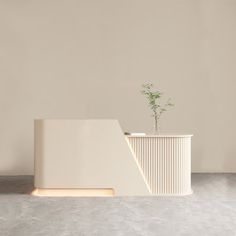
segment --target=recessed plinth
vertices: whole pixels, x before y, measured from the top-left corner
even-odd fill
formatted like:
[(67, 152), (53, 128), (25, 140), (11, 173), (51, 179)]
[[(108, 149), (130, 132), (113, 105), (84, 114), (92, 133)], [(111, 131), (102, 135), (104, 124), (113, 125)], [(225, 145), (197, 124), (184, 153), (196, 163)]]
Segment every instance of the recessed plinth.
[(42, 189), (38, 188), (34, 190), (33, 189), (32, 195), (36, 196), (55, 197), (93, 197), (95, 196), (107, 197), (105, 196), (110, 197), (114, 196), (114, 190), (109, 188), (101, 189)]

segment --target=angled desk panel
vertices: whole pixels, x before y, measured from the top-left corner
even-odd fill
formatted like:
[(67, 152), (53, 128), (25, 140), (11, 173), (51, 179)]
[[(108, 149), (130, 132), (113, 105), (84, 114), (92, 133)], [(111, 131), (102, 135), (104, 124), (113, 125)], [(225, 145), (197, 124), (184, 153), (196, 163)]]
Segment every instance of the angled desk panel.
[(150, 195), (149, 187), (141, 169), (130, 148), (117, 120), (77, 120), (44, 119), (35, 121), (35, 189), (43, 195), (47, 195), (46, 190), (51, 190), (51, 194), (66, 195), (65, 190), (69, 190), (71, 195), (76, 195), (76, 190), (78, 194), (86, 195), (85, 190), (94, 190), (87, 195), (96, 195), (94, 191), (103, 190), (107, 192), (112, 189), (115, 196), (121, 195), (125, 196)]

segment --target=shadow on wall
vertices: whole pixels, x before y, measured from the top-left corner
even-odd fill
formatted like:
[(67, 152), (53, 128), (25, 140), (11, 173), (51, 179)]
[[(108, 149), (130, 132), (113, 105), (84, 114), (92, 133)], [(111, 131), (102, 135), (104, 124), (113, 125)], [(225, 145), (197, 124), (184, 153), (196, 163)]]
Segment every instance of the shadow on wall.
[[(0, 176), (9, 175), (7, 176), (24, 175), (33, 175), (34, 171), (34, 146), (33, 142), (34, 138), (31, 136), (25, 140), (25, 136), (21, 134), (18, 134), (14, 141), (11, 145), (8, 144), (6, 149), (7, 151), (8, 157), (7, 161), (1, 160), (0, 169)], [(2, 152), (1, 155), (3, 155)]]
[[(225, 170), (223, 169), (228, 169), (230, 170), (227, 172), (234, 173), (235, 173), (236, 159), (236, 154), (235, 150), (232, 149), (227, 151), (223, 160), (223, 168), (221, 169)], [(230, 162), (231, 164), (231, 169), (229, 169), (229, 165)]]
[(34, 187), (33, 180), (33, 176), (1, 176), (0, 179), (0, 194), (27, 194), (31, 193)]
[(199, 146), (195, 147), (193, 142), (192, 151), (192, 156), (194, 155), (194, 157), (192, 157), (192, 171), (193, 173), (197, 172), (196, 173), (200, 171), (195, 171), (200, 169), (200, 170), (204, 169), (204, 159), (203, 161), (204, 156), (204, 152), (203, 148), (202, 148)]

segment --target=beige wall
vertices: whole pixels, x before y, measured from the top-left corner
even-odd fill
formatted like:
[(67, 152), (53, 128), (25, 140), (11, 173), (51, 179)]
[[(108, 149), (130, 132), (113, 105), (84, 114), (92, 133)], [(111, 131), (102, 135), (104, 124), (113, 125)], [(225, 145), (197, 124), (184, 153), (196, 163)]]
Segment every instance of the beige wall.
[(118, 118), (124, 130), (149, 132), (152, 126), (152, 122), (145, 100), (139, 93), (140, 85), (147, 81), (153, 82), (163, 91), (174, 100), (175, 108), (164, 115), (161, 123), (162, 131), (174, 131), (194, 133), (192, 171), (236, 171), (236, 65), (236, 1), (232, 0), (146, 0), (104, 0), (58, 1), (0, 0), (0, 174), (33, 174), (33, 118)]

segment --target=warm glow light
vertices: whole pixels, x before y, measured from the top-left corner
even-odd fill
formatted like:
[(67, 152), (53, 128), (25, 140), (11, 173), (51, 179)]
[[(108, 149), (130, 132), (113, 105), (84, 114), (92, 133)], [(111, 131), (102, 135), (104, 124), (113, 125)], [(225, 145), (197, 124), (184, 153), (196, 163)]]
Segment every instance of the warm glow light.
[(103, 197), (114, 196), (114, 190), (112, 189), (107, 188), (105, 189), (37, 189), (33, 190), (31, 194), (35, 196), (56, 197), (98, 197)]

